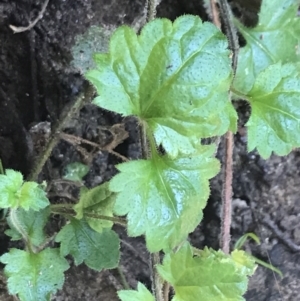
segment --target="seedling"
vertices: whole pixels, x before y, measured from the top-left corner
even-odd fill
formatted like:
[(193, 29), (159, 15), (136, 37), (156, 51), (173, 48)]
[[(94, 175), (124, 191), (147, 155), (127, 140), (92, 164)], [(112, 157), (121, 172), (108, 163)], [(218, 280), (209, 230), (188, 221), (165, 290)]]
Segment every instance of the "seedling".
[[(127, 227), (128, 235), (133, 237), (144, 235), (153, 261), (153, 293), (140, 283), (137, 290), (123, 290), (118, 293), (121, 301), (167, 301), (169, 285), (174, 289), (173, 301), (242, 300), (247, 287), (248, 277), (254, 273), (257, 260), (240, 250), (235, 250), (230, 253), (210, 249), (196, 250), (187, 241), (188, 236), (202, 220), (204, 208), (209, 196), (209, 180), (220, 171), (220, 164), (215, 157), (216, 145), (201, 145), (201, 139), (220, 136), (229, 131), (237, 132), (237, 114), (231, 102), (232, 99), (247, 101), (251, 107), (251, 115), (246, 125), (248, 132), (248, 151), (256, 149), (263, 158), (268, 158), (273, 152), (279, 155), (286, 155), (294, 148), (300, 146), (300, 76), (299, 55), (300, 21), (296, 16), (299, 0), (263, 0), (261, 7), (258, 26), (246, 29), (237, 19), (233, 22), (247, 42), (239, 52), (236, 74), (232, 68), (232, 58), (236, 58), (236, 53), (230, 52), (227, 38), (216, 26), (191, 15), (185, 15), (172, 22), (166, 19), (155, 19), (147, 23), (139, 34), (126, 25), (118, 28), (111, 37), (108, 52), (95, 54), (96, 69), (88, 71), (85, 76), (96, 88), (98, 94), (93, 103), (105, 109), (127, 116), (136, 116), (141, 128), (143, 155), (141, 160), (131, 161), (117, 165), (119, 173), (110, 181), (92, 189), (82, 188), (79, 202), (75, 204), (61, 204), (51, 205), (43, 189), (35, 181), (25, 181), (19, 172), (8, 170), (0, 177), (0, 208), (10, 208), (8, 220), (11, 230), (6, 232), (14, 240), (23, 239), (26, 246), (25, 250), (12, 249), (0, 258), (5, 267), (9, 292), (17, 295), (22, 301), (47, 300), (64, 284), (64, 271), (70, 267), (64, 256), (71, 255), (76, 265), (83, 263), (98, 271), (119, 266), (119, 238), (112, 228), (114, 222)], [(60, 244), (60, 248), (48, 248), (43, 230), (50, 213), (64, 215), (69, 221), (56, 236), (55, 241)], [(158, 252), (164, 255), (162, 263)], [(226, 15), (227, 19), (231, 22), (231, 15)], [(149, 16), (154, 16), (151, 9)]]

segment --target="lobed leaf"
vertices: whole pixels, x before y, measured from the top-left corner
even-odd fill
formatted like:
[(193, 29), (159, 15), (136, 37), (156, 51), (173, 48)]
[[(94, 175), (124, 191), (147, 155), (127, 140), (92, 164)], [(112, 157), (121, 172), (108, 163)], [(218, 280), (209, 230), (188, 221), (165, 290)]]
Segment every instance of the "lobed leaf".
[(128, 223), (128, 232), (130, 236), (137, 236), (145, 234), (147, 246), (152, 253), (164, 249), (169, 249), (173, 248), (186, 239), (187, 235), (194, 230), (201, 220), (203, 215), (202, 210), (205, 206), (209, 195), (209, 184), (208, 180), (217, 174), (219, 170), (219, 162), (215, 159), (210, 157), (214, 152), (214, 146), (201, 146), (196, 154), (190, 155), (182, 155), (173, 161), (167, 156), (160, 156), (153, 154), (152, 160), (141, 160), (129, 162), (117, 165), (117, 168), (121, 171), (110, 181), (110, 189), (118, 193), (115, 204), (114, 211), (117, 215), (127, 215)]
[(267, 158), (271, 155), (272, 151), (280, 155), (286, 155), (295, 147), (300, 147), (300, 141), (300, 64), (291, 63), (285, 64), (278, 63), (268, 67), (258, 75), (253, 87), (248, 94), (252, 112), (249, 120), (247, 124), (248, 130), (248, 150), (251, 151), (256, 147), (258, 151), (263, 158)]
[(299, 0), (263, 0), (261, 6), (258, 25), (253, 28), (247, 28), (235, 19), (235, 24), (246, 41), (246, 46), (240, 49), (236, 76), (234, 82), (234, 89), (241, 93), (246, 94), (251, 90), (258, 74), (269, 66), (280, 61), (284, 63), (291, 62), (295, 62), (299, 61), (300, 55), (300, 20), (297, 13), (300, 2)]
[(154, 297), (142, 283), (138, 283), (137, 291), (129, 290), (122, 290), (118, 292), (118, 294), (119, 298), (123, 301), (155, 301), (155, 299)]
[(71, 254), (74, 258), (76, 266), (84, 262), (89, 267), (98, 271), (102, 270), (104, 268), (108, 269), (117, 267), (118, 265), (120, 255), (119, 248), (119, 239), (116, 233), (109, 229), (104, 229), (101, 234), (90, 228), (88, 224), (83, 220), (79, 220), (72, 218), (69, 223), (63, 227), (57, 235), (55, 241), (61, 243), (60, 250), (62, 257)]
[(23, 177), (21, 173), (13, 170), (9, 169), (5, 171), (5, 175), (0, 175), (0, 208), (16, 208), (20, 207), (26, 210), (31, 209), (37, 211), (46, 207), (50, 204), (48, 199), (47, 199), (45, 191), (40, 187), (38, 183), (32, 182), (23, 182)]
[(239, 301), (246, 300), (241, 296), (246, 292), (248, 280), (247, 277), (253, 274), (255, 269), (255, 264), (253, 260), (242, 251), (233, 251), (232, 256), (224, 254), (222, 251), (216, 251), (206, 248), (200, 252), (200, 256), (194, 257), (192, 249), (187, 242), (180, 250), (175, 253), (166, 255), (164, 259), (163, 264), (157, 267), (158, 271), (164, 280), (168, 281), (174, 287), (175, 295), (171, 301), (193, 301), (197, 300), (206, 301), (217, 300), (230, 301)]
[(57, 290), (62, 288), (64, 281), (64, 272), (70, 267), (67, 261), (59, 255), (59, 250), (48, 248), (36, 254), (16, 249), (11, 249), (10, 252), (5, 254), (0, 257), (0, 261), (6, 265), (4, 270), (5, 274), (8, 278), (8, 282), (7, 283), (10, 294), (17, 294), (21, 301), (49, 301), (52, 294), (56, 292)]
[(85, 77), (94, 84), (99, 95), (93, 102), (99, 106), (126, 116), (135, 115), (142, 121), (147, 124), (147, 130), (154, 134), (157, 144), (162, 144), (167, 153), (172, 157), (176, 157), (178, 152), (189, 153), (195, 144), (199, 144), (199, 138), (210, 137), (223, 134), (229, 129), (235, 132), (237, 116), (230, 102), (228, 93), (232, 78), (230, 55), (226, 38), (212, 23), (203, 23), (199, 17), (188, 15), (178, 18), (173, 24), (168, 19), (156, 19), (145, 25), (138, 37), (132, 28), (125, 26), (118, 28), (112, 36), (110, 41), (109, 54), (97, 54), (95, 58), (98, 68), (87, 73)]
[(106, 220), (102, 220), (94, 218), (89, 217), (85, 214), (88, 213), (102, 215), (113, 217), (113, 209), (115, 201), (115, 195), (110, 191), (108, 187), (108, 183), (105, 183), (91, 189), (83, 188), (80, 191), (80, 199), (78, 203), (74, 207), (75, 212), (77, 213), (76, 218), (82, 220), (83, 216), (91, 228), (98, 232), (102, 232), (103, 228), (110, 228), (113, 226), (113, 222)]
[[(18, 222), (25, 232), (26, 232), (31, 243), (32, 244), (37, 247), (44, 243), (46, 239), (44, 232), (44, 228), (48, 220), (50, 213), (50, 208), (48, 207), (37, 212), (31, 209), (27, 211), (21, 208), (16, 211)], [(11, 222), (10, 218), (7, 219), (10, 229), (6, 230), (5, 234), (11, 237), (11, 240), (18, 240), (22, 239), (21, 234), (16, 230)]]

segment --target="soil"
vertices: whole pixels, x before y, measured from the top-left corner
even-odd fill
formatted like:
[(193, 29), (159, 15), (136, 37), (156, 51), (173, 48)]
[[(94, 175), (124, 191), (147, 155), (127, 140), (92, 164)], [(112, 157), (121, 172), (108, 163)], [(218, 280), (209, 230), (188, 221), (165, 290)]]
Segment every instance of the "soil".
[[(114, 27), (124, 24), (136, 26), (143, 21), (145, 0), (50, 0), (43, 17), (30, 31), (14, 34), (8, 25), (25, 26), (37, 16), (44, 1), (40, 0), (1, 0), (0, 7), (0, 156), (5, 168), (20, 170), (25, 176), (29, 174), (35, 155), (44, 143), (43, 138), (49, 131), (66, 105), (74, 100), (84, 88), (84, 80), (80, 72), (71, 66), (72, 54), (71, 49), (75, 42), (75, 37), (86, 32), (92, 25)], [(249, 116), (249, 107), (241, 102), (236, 106), (242, 120), (239, 131), (235, 138), (233, 204), (232, 243), (247, 232), (254, 232), (261, 238), (260, 246), (250, 241), (246, 245), (246, 250), (258, 258), (271, 263), (282, 271), (283, 278), (263, 267), (259, 267), (250, 281), (248, 292), (245, 297), (247, 301), (298, 301), (300, 293), (300, 200), (299, 196), (300, 178), (300, 152), (296, 150), (286, 157), (273, 156), (265, 161), (255, 152), (247, 153), (245, 132), (243, 125)], [(128, 158), (134, 159), (140, 157), (140, 150), (136, 124), (133, 118), (123, 119), (118, 115), (99, 109), (92, 105), (86, 105), (68, 125), (64, 132), (99, 143), (104, 146), (116, 141), (113, 151)], [(84, 152), (65, 140), (61, 140), (55, 148), (41, 175), (40, 180), (57, 180), (61, 178), (67, 163), (79, 161), (90, 164), (91, 168), (89, 173), (85, 178), (85, 185), (92, 187), (109, 179), (116, 173), (115, 164), (121, 162), (121, 158), (108, 151), (97, 152), (91, 148), (86, 149), (88, 154)], [(63, 290), (59, 291), (52, 299), (58, 301), (95, 300), (118, 300), (116, 290), (123, 288), (121, 279), (117, 270), (110, 270), (99, 273), (88, 269), (85, 265), (75, 266), (69, 258), (72, 267), (66, 273), (66, 280)], [(116, 225), (115, 229), (120, 236), (122, 256), (120, 266), (124, 273), (130, 286), (134, 288), (138, 280), (150, 287), (148, 257), (142, 237), (136, 238), (129, 238), (123, 228)], [(189, 238), (195, 246), (201, 248), (206, 245), (217, 249), (220, 223), (220, 199), (222, 178), (220, 174), (211, 183), (212, 192), (201, 224)], [(173, 19), (180, 15), (189, 13), (198, 15), (206, 21), (208, 17), (200, 1), (163, 0), (158, 9), (158, 16)], [(259, 1), (252, 1), (250, 6), (244, 1), (232, 1), (235, 12), (248, 24), (256, 23)], [(5, 226), (2, 221), (0, 232), (0, 254), (5, 253), (12, 245), (4, 234)], [(56, 190), (52, 191), (51, 202), (66, 201), (62, 194), (70, 193), (65, 186), (56, 186)], [(114, 125), (124, 126), (129, 138), (115, 140)], [(7, 301), (14, 299), (5, 292), (5, 282), (0, 273), (0, 300)], [(64, 221), (55, 216), (49, 227), (55, 230)], [(37, 142), (32, 130), (37, 128), (39, 136)], [(218, 155), (222, 159), (222, 143)]]

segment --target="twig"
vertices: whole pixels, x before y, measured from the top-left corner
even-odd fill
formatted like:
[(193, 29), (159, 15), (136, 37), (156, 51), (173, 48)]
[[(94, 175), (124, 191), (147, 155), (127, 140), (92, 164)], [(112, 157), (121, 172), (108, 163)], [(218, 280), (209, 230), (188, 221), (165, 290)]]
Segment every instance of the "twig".
[(76, 114), (85, 102), (89, 101), (94, 91), (92, 87), (88, 86), (85, 91), (80, 94), (74, 102), (72, 106), (62, 114), (62, 116), (52, 131), (48, 142), (45, 148), (38, 157), (32, 170), (27, 180), (36, 181), (38, 176), (42, 169), (45, 163), (51, 154), (52, 150), (56, 145), (59, 139), (61, 132), (66, 125), (69, 120)]
[(101, 146), (96, 143), (90, 141), (80, 137), (64, 133), (61, 133), (60, 135), (62, 139), (63, 139), (71, 143), (82, 144), (87, 144), (92, 146), (102, 151), (107, 151), (112, 154), (126, 162), (129, 161), (128, 158), (124, 157), (124, 156), (114, 151)]
[(261, 223), (266, 226), (273, 231), (277, 238), (289, 248), (294, 252), (299, 252), (300, 250), (300, 246), (294, 243), (291, 238), (286, 236), (278, 227), (269, 217), (265, 217), (261, 220), (260, 221)]
[(45, 1), (41, 9), (41, 10), (36, 18), (31, 22), (30, 22), (28, 26), (24, 27), (20, 26), (20, 27), (12, 25), (9, 25), (9, 26), (13, 31), (15, 33), (19, 33), (24, 32), (33, 28), (39, 20), (43, 18), (43, 14), (44, 14), (46, 9), (49, 2), (49, 0), (45, 0)]

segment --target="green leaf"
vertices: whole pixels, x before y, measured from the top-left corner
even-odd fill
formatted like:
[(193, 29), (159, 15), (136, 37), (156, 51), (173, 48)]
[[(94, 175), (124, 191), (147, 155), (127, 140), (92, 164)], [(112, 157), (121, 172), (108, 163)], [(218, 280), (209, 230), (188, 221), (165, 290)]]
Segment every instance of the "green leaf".
[(200, 256), (194, 257), (192, 249), (187, 242), (180, 250), (175, 253), (167, 254), (164, 259), (163, 264), (157, 267), (159, 274), (174, 287), (175, 295), (172, 301), (193, 301), (197, 300), (206, 301), (239, 301), (246, 300), (241, 296), (246, 292), (248, 280), (247, 277), (253, 274), (255, 269), (254, 261), (250, 258), (242, 251), (233, 251), (232, 256), (224, 254), (222, 251), (216, 251), (206, 248), (200, 252)]
[(110, 189), (115, 192), (119, 192), (116, 201), (114, 210), (117, 215), (127, 215), (128, 223), (128, 232), (130, 236), (146, 235), (146, 241), (148, 249), (153, 252), (165, 249), (173, 248), (186, 239), (187, 235), (194, 230), (201, 220), (203, 215), (202, 210), (205, 206), (209, 195), (209, 184), (208, 180), (217, 174), (219, 170), (219, 162), (215, 159), (210, 157), (214, 152), (215, 146), (201, 146), (197, 153), (189, 156), (183, 155), (174, 160), (171, 159), (166, 156), (161, 157), (154, 154), (151, 160), (143, 160), (133, 161), (117, 165), (120, 172), (111, 180)]
[[(44, 243), (46, 239), (44, 232), (44, 228), (48, 220), (50, 213), (50, 208), (48, 207), (37, 212), (32, 210), (31, 209), (27, 211), (21, 208), (17, 209), (16, 215), (17, 213), (18, 222), (23, 229), (27, 234), (31, 243), (32, 244), (37, 247)], [(6, 230), (5, 234), (11, 237), (11, 240), (18, 240), (23, 239), (21, 235), (14, 227), (9, 217), (7, 219), (10, 229)]]
[(300, 65), (291, 63), (282, 65), (280, 62), (269, 67), (259, 74), (252, 89), (249, 93), (249, 101), (251, 105), (251, 115), (247, 124), (248, 130), (248, 150), (251, 151), (256, 147), (258, 151), (263, 158), (267, 158), (271, 155), (272, 151), (280, 155), (286, 155), (295, 147), (300, 147), (300, 105), (299, 101), (300, 97)]
[(23, 182), (23, 177), (21, 173), (13, 170), (7, 169), (5, 175), (0, 175), (0, 208), (16, 208), (20, 207), (26, 210), (31, 209), (37, 211), (48, 206), (50, 204), (48, 199), (47, 199), (45, 191), (40, 187), (38, 183), (32, 182)]
[(108, 182), (91, 189), (83, 188), (80, 191), (80, 199), (78, 203), (73, 207), (77, 214), (75, 218), (80, 219), (84, 217), (87, 222), (91, 228), (98, 232), (102, 232), (103, 228), (110, 228), (113, 226), (113, 222), (106, 220), (102, 220), (94, 218), (89, 217), (84, 214), (88, 213), (107, 216), (112, 218), (113, 214), (113, 209), (115, 201), (115, 194), (111, 192), (108, 188)]
[(64, 174), (63, 179), (64, 179), (72, 181), (76, 181), (81, 182), (83, 177), (88, 173), (90, 168), (86, 165), (79, 162), (74, 162), (67, 165), (64, 171)]
[(138, 283), (137, 291), (129, 290), (122, 290), (118, 292), (118, 294), (119, 298), (123, 301), (155, 301), (155, 299), (154, 297), (142, 283)]
[(16, 249), (11, 249), (9, 253), (7, 253), (0, 257), (0, 261), (6, 265), (4, 270), (5, 274), (8, 278), (8, 287), (10, 294), (18, 294), (21, 301), (49, 301), (51, 294), (54, 294), (57, 290), (62, 288), (64, 281), (64, 272), (70, 267), (67, 261), (59, 255), (59, 250), (47, 248), (39, 253), (35, 254)]
[(0, 174), (0, 207), (3, 208), (17, 207), (18, 203), (18, 199), (14, 196), (18, 191), (22, 185), (23, 181), (23, 177), (21, 173), (10, 169), (7, 169), (4, 175)]
[(89, 267), (98, 271), (104, 269), (114, 268), (118, 266), (120, 254), (119, 249), (119, 239), (116, 233), (109, 229), (104, 229), (101, 234), (90, 228), (88, 224), (83, 220), (79, 220), (72, 218), (69, 224), (65, 225), (57, 235), (56, 238), (56, 242), (61, 242), (61, 255), (64, 256), (71, 254), (74, 258), (76, 266), (84, 262)]
[(246, 46), (240, 49), (239, 54), (237, 73), (234, 82), (234, 89), (245, 94), (250, 91), (258, 74), (270, 65), (282, 61), (283, 63), (290, 62), (295, 62), (299, 61), (300, 55), (300, 21), (297, 15), (298, 8), (300, 0), (263, 0), (261, 6), (258, 25), (253, 28), (247, 28), (236, 20), (235, 24), (247, 42)]
[(199, 143), (199, 138), (209, 137), (223, 134), (229, 129), (236, 131), (236, 113), (229, 99), (228, 93), (232, 79), (230, 56), (226, 37), (211, 23), (203, 23), (199, 17), (188, 15), (177, 18), (173, 25), (168, 19), (156, 19), (146, 24), (139, 36), (130, 27), (124, 26), (118, 28), (112, 36), (108, 54), (97, 54), (95, 58), (98, 68), (87, 73), (85, 77), (94, 84), (99, 95), (93, 102), (108, 110), (114, 111), (126, 116), (137, 115), (146, 125), (150, 136), (153, 132), (158, 145), (162, 144), (167, 153), (172, 157), (176, 157), (178, 152), (190, 153), (193, 146)]

